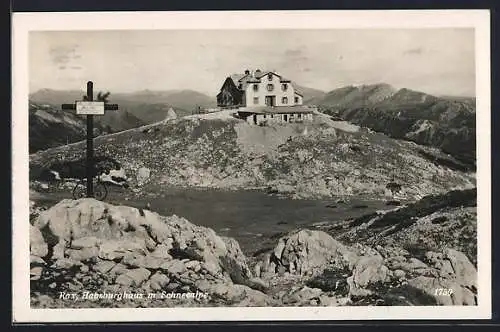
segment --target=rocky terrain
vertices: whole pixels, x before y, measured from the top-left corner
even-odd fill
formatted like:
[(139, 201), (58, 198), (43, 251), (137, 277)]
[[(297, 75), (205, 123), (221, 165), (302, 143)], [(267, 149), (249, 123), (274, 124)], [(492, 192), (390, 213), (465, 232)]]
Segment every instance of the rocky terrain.
[[(455, 189), (475, 187), (475, 175), (453, 167), (456, 163), (452, 157), (445, 155), (435, 148), (424, 147), (402, 140), (396, 140), (343, 121), (332, 121), (329, 116), (317, 113), (313, 123), (284, 125), (254, 126), (234, 117), (230, 110), (211, 114), (189, 116), (164, 121), (119, 133), (97, 137), (94, 144), (97, 156), (114, 159), (124, 171), (132, 186), (141, 188), (143, 192), (155, 193), (162, 187), (196, 187), (229, 189), (233, 190), (255, 188), (266, 189), (271, 193), (289, 195), (298, 198), (327, 197), (349, 195), (383, 198), (391, 197), (396, 193), (400, 199), (417, 199), (429, 194), (446, 192)], [(30, 171), (50, 168), (57, 164), (83, 160), (85, 148), (84, 142), (42, 151), (30, 155)], [(60, 177), (74, 177), (70, 170)], [(449, 165), (435, 161), (441, 159), (450, 161)]]
[(475, 151), (476, 137), (475, 110), (475, 98), (443, 97), (438, 97), (404, 88), (399, 90), (387, 84), (375, 84), (373, 85), (349, 86), (331, 91), (325, 95), (309, 100), (308, 103), (318, 105), (324, 111), (334, 116), (388, 135), (395, 138), (408, 140), (424, 145), (436, 147), (448, 154), (452, 155), (463, 164), (458, 167), (474, 170), (476, 160)]
[[(316, 112), (312, 123), (251, 125), (236, 117), (233, 111), (183, 116), (182, 112), (162, 110), (162, 121), (98, 137), (94, 141), (98, 173), (106, 169), (105, 180), (110, 182), (125, 181), (130, 188), (126, 198), (115, 204), (89, 199), (72, 200), (64, 199), (48, 207), (36, 205), (45, 197), (39, 193), (61, 185), (74, 187), (73, 179), (84, 176), (85, 141), (38, 151), (30, 155), (30, 252), (31, 306), (36, 307), (154, 307), (177, 306), (335, 306), (358, 305), (475, 305), (477, 294), (477, 251), (476, 181), (472, 166), (461, 154), (448, 153), (441, 143), (418, 145), (405, 135), (399, 136), (374, 127), (369, 120), (357, 120), (356, 110), (327, 108), (328, 114)], [(154, 213), (144, 202), (153, 197), (162, 199), (165, 188), (209, 188), (231, 190), (257, 189), (279, 197), (299, 199), (329, 199), (332, 220), (317, 222), (313, 215), (310, 223), (289, 222), (296, 230), (259, 234), (262, 246), (251, 252), (235, 240), (209, 228), (195, 225), (181, 215)], [(387, 86), (353, 88), (318, 97), (332, 101), (338, 95), (356, 105), (368, 94), (370, 103), (382, 105), (395, 96), (409, 105), (440, 103), (434, 97), (393, 91)], [(389, 210), (367, 209), (357, 205), (354, 218), (339, 220), (336, 208), (350, 198), (379, 201)], [(432, 127), (456, 122), (461, 127), (460, 115), (468, 110), (435, 112), (439, 107), (429, 111), (432, 116), (439, 114)], [(400, 121), (414, 112), (409, 108), (400, 115), (393, 110), (387, 112)], [(270, 227), (290, 221), (277, 219)], [(182, 298), (171, 298), (176, 294), (184, 294)]]
[[(304, 103), (319, 106), (321, 110), (340, 120), (346, 120), (382, 133), (394, 138), (403, 139), (438, 148), (460, 161), (455, 167), (471, 171), (475, 169), (475, 98), (446, 96), (438, 97), (404, 88), (399, 90), (387, 84), (374, 84), (372, 85), (348, 86), (333, 90), (327, 93), (319, 90), (297, 85), (295, 86), (304, 94)], [(161, 121), (166, 118), (169, 109), (173, 108), (179, 117), (192, 114), (199, 108), (215, 107), (215, 99), (201, 93), (189, 90), (179, 90), (157, 91), (144, 90), (130, 93), (117, 93), (112, 95), (111, 102), (119, 104), (120, 110), (116, 112), (109, 112), (105, 116), (97, 117), (96, 121), (100, 123), (97, 133), (111, 133)], [(30, 94), (30, 123), (30, 152), (36, 151), (78, 140), (84, 137), (80, 130), (74, 130), (75, 123), (81, 122), (80, 117), (61, 115), (58, 111), (61, 103), (71, 103), (82, 98), (84, 91), (60, 91), (48, 89), (43, 89)], [(45, 117), (42, 111), (36, 111), (43, 108), (50, 115)], [(65, 134), (54, 136), (54, 132)]]
[[(471, 239), (476, 239), (475, 190), (451, 192), (440, 196), (429, 196), (415, 203), (337, 224), (325, 223), (309, 229), (298, 229), (276, 239), (275, 247), (248, 258), (234, 239), (218, 235), (211, 229), (194, 225), (184, 218), (176, 216), (162, 216), (147, 210), (112, 205), (92, 199), (64, 200), (42, 212), (32, 205), (30, 223), (30, 252), (31, 306), (37, 308), (78, 307), (254, 306), (335, 306), (358, 305), (477, 305), (477, 283), (476, 258)], [(181, 298), (171, 298), (176, 294), (189, 294)], [(414, 243), (414, 238), (426, 243)]]

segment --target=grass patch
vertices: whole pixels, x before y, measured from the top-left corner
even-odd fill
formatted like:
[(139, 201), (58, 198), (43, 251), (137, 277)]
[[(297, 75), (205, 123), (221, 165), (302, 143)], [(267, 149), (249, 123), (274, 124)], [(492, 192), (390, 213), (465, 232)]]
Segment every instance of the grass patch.
[(343, 269), (337, 270), (327, 269), (321, 274), (308, 280), (306, 283), (307, 286), (313, 288), (318, 288), (326, 292), (333, 291), (336, 295), (346, 296), (349, 292), (349, 287), (346, 280), (350, 273), (349, 269), (346, 267)]
[(434, 153), (429, 152), (419, 149), (417, 151), (419, 155), (438, 166), (443, 166), (449, 168), (453, 170), (464, 172), (472, 171), (475, 169), (474, 165), (470, 165), (462, 162), (450, 156), (445, 156)]
[(374, 222), (370, 227), (372, 228), (376, 228), (394, 225), (406, 226), (411, 224), (419, 218), (433, 213), (443, 208), (464, 207), (471, 207), (477, 205), (477, 191), (475, 187), (474, 189), (451, 191), (442, 195), (430, 195), (423, 198), (417, 202), (397, 210), (388, 212)]
[(359, 226), (379, 216), (379, 214), (375, 212), (376, 213), (367, 214), (357, 218), (353, 220), (350, 224), (351, 227)]
[(439, 216), (441, 217), (437, 217), (431, 220), (431, 223), (434, 224), (440, 224), (445, 222), (449, 219), (445, 216)]

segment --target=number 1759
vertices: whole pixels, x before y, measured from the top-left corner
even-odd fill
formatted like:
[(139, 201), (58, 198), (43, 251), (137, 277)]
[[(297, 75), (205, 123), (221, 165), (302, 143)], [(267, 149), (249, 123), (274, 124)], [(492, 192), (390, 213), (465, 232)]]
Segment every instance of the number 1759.
[(435, 295), (440, 296), (451, 296), (453, 293), (453, 289), (449, 288), (439, 288), (435, 289)]

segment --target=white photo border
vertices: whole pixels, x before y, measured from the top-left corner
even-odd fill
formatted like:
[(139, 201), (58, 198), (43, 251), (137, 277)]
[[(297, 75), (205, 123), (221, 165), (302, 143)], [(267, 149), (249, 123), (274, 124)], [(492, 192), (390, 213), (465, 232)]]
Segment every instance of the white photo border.
[[(313, 10), (309, 11), (264, 11), (134, 12), (79, 12), (13, 13), (12, 18), (12, 178), (13, 282), (12, 286), (13, 310), (12, 320), (16, 323), (85, 322), (211, 321), (280, 321), (313, 320), (416, 320), (491, 319), (491, 231), (490, 92), (490, 12), (486, 10), (354, 10)], [(29, 225), (26, 221), (29, 215), (28, 114), (29, 71), (28, 66), (28, 40), (30, 31), (119, 30), (255, 29), (255, 21), (259, 22), (258, 29), (364, 29), (387, 28), (401, 29), (448, 28), (475, 28), (476, 72), (477, 169), (478, 229), (478, 306), (472, 306), (316, 307), (232, 307), (208, 308), (54, 309), (30, 309), (29, 250)]]

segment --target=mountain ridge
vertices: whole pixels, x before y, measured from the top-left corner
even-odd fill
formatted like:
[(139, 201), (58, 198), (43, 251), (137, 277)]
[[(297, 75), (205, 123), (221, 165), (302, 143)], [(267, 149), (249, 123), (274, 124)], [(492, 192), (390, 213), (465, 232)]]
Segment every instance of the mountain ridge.
[[(86, 134), (86, 122), (84, 117), (75, 114), (75, 112), (64, 112), (48, 104), (41, 105), (30, 101), (29, 108), (29, 149), (30, 153), (62, 145), (76, 142), (85, 138)], [(117, 132), (137, 127), (146, 124), (125, 110), (120, 112), (108, 112), (104, 115), (95, 118), (94, 129), (94, 135), (97, 136), (104, 134)]]
[(475, 150), (475, 134), (476, 130), (475, 115), (476, 110), (475, 102), (468, 98), (464, 99), (459, 97), (440, 97), (406, 88), (396, 89), (390, 85), (384, 83), (382, 84), (344, 87), (330, 91), (321, 99), (315, 99), (308, 103), (317, 105), (322, 111), (335, 117), (388, 135), (393, 138), (409, 140), (419, 144), (437, 147), (456, 158), (468, 164), (471, 170), (475, 169), (476, 161)]

